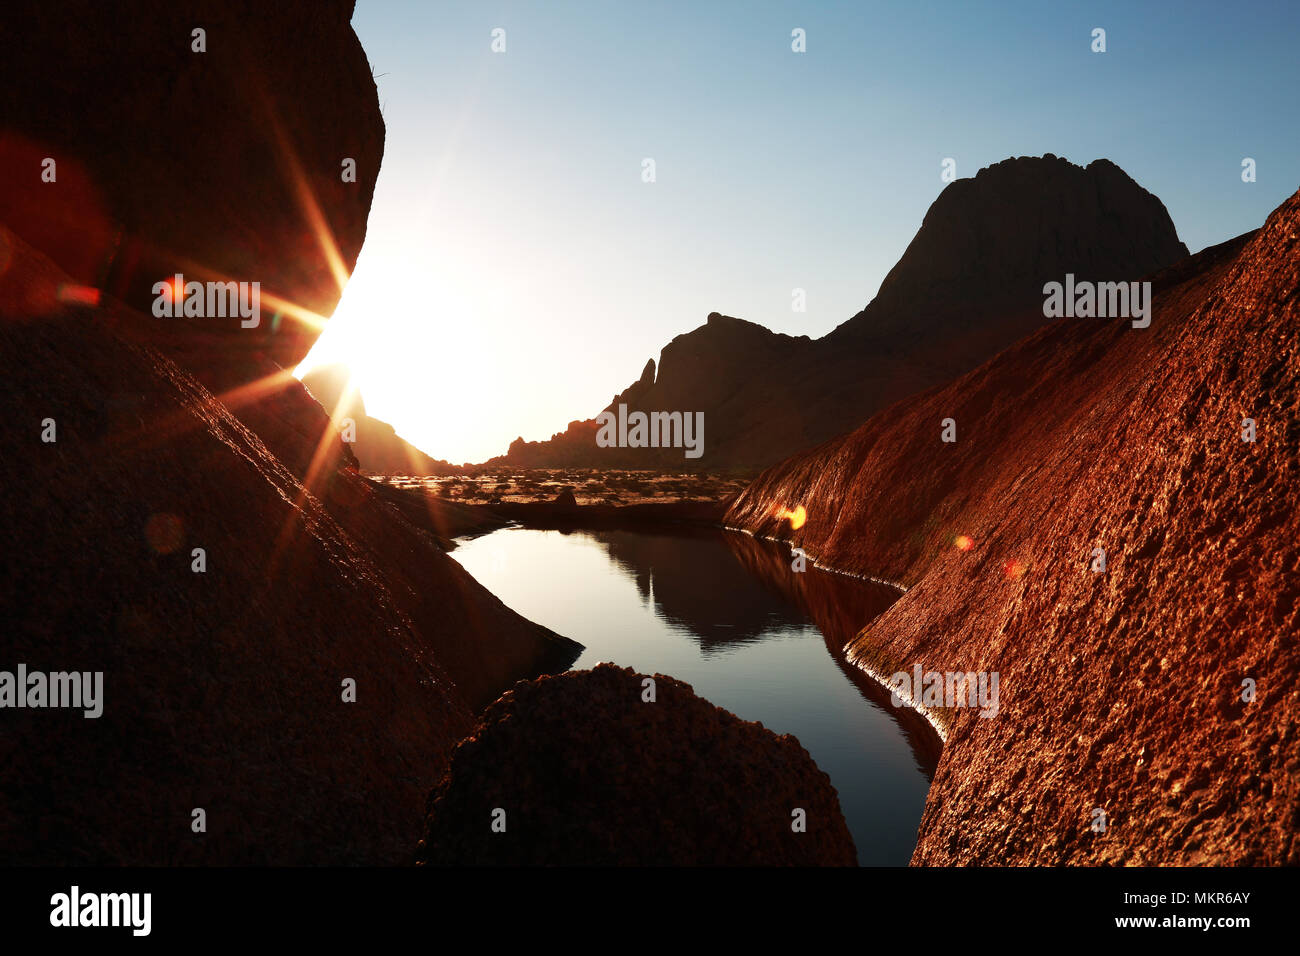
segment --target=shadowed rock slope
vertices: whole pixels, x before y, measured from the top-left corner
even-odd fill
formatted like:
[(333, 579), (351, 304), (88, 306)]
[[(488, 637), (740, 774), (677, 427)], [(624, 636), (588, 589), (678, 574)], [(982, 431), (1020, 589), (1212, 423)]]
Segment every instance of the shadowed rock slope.
[[(695, 696), (690, 686), (665, 675), (654, 675), (656, 700), (643, 700), (643, 675), (604, 663), (593, 669), (519, 684), (488, 708), (474, 733), (456, 749), (449, 772), (430, 796), (426, 835), (417, 848), (417, 861), (428, 864), (689, 865), (856, 865), (856, 853), (833, 786), (794, 737), (775, 734)], [(793, 832), (793, 810), (806, 811), (807, 832)], [(491, 830), (495, 809), (505, 810), (505, 832)]]
[[(0, 77), (0, 396), (3, 406), (0, 514), (7, 540), (0, 552), (0, 671), (103, 671), (103, 716), (86, 720), (76, 710), (4, 709), (0, 737), (0, 863), (380, 863), (404, 860), (419, 823), (421, 802), (478, 709), (520, 678), (568, 666), (579, 647), (513, 614), (442, 553), (434, 536), (361, 477), (325, 412), (288, 371), (308, 350), (359, 253), (383, 145), (383, 125), (367, 59), (349, 25), (351, 0), (276, 3), (142, 0), (129, 11), (81, 0), (54, 5), (16, 0), (0, 9), (0, 32), (9, 37)], [(228, 279), (262, 284), (260, 324), (242, 329), (239, 317), (154, 318), (151, 284), (177, 272), (192, 280)], [(206, 811), (206, 833), (190, 829), (195, 808)], [(206, 51), (195, 51), (193, 30), (206, 30)], [(356, 160), (356, 182), (342, 176), (345, 159)], [(348, 681), (355, 681), (355, 704), (342, 699)]]
[[(240, 315), (166, 318), (151, 326), (151, 341), (213, 392), (301, 479), (317, 454), (323, 411), (287, 372), (305, 356), (336, 304), (361, 248), (384, 145), (384, 125), (368, 60), (350, 25), (354, 0), (294, 0), (273, 4), (244, 0), (136, 0), (126, 18), (120, 9), (88, 0), (14, 0), (0, 7), (0, 32), (13, 37), (0, 66), (0, 222), (50, 258), (76, 283), (94, 287), (149, 316), (155, 299), (154, 284), (179, 273), (188, 281), (259, 282), (261, 315), (251, 328)], [(336, 446), (321, 451), (320, 468), (356, 463), (348, 449)], [(355, 177), (345, 177), (344, 160), (355, 161)], [(53, 181), (45, 180), (45, 159), (52, 161)], [(199, 52), (193, 31), (204, 30)]]
[[(181, 271), (187, 279), (260, 282), (266, 316), (257, 328), (241, 328), (238, 317), (171, 320), (189, 331), (193, 372), (221, 377), (223, 386), (258, 377), (268, 360), (289, 368), (304, 357), (320, 330), (269, 299), (273, 296), (326, 318), (332, 313), (361, 248), (384, 143), (384, 127), (369, 63), (350, 25), (355, 0), (133, 0), (128, 11), (92, 0), (8, 0), (0, 11), (0, 31), (9, 36), (0, 70), (0, 166), (7, 187), (0, 195), (0, 220), (81, 283), (97, 286), (147, 314), (154, 283)], [(43, 158), (56, 161), (56, 182), (42, 180)], [(344, 180), (344, 159), (356, 160), (355, 182)], [(193, 30), (204, 30), (204, 52), (196, 51)]]
[(1188, 255), (1163, 204), (1109, 161), (1100, 158), (1084, 168), (1050, 155), (1007, 159), (947, 186), (929, 209), (918, 232), (867, 308), (819, 340), (781, 335), (756, 324), (713, 312), (705, 325), (675, 338), (663, 349), (657, 371), (651, 360), (636, 383), (614, 398), (608, 408), (705, 412), (704, 457), (686, 460), (681, 450), (597, 448), (595, 420), (574, 423), (547, 442), (515, 441), (500, 462), (525, 467), (644, 467), (699, 470), (756, 470), (852, 428), (894, 401), (949, 381), (1042, 326), (1042, 285), (1072, 272), (1079, 280), (1123, 281), (1169, 265)]
[[(109, 300), (100, 308), (78, 308), (57, 302), (66, 275), (11, 234), (0, 229), (0, 347), (5, 415), (0, 518), (7, 536), (0, 558), (0, 602), (5, 618), (0, 669), (103, 671), (103, 717), (85, 720), (77, 710), (5, 709), (0, 744), (0, 861), (7, 863), (389, 863), (403, 861), (419, 825), (421, 802), (477, 710), (521, 676), (566, 667), (580, 648), (506, 609), (353, 471), (330, 468), (319, 473), (311, 491), (226, 406), (148, 342), (153, 321)], [(207, 813), (207, 833), (189, 829), (194, 807)], [(343, 701), (347, 679), (355, 681), (355, 704)]]
[[(758, 534), (786, 537), (828, 567), (899, 581), (910, 590), (849, 644), (849, 659), (878, 675), (900, 670), (998, 671), (1001, 711), (991, 720), (959, 707), (935, 715), (948, 734), (912, 860), (918, 864), (986, 863), (1271, 864), (1299, 862), (1300, 784), (1300, 619), (1300, 528), (1296, 508), (1300, 357), (1300, 193), (1278, 208), (1259, 232), (1212, 248), (1154, 276), (1156, 301), (1152, 326), (1140, 331), (1124, 320), (1062, 319), (948, 386), (898, 403), (852, 432), (767, 470), (734, 503), (726, 523)], [(803, 504), (808, 521), (795, 532), (776, 510)], [(957, 442), (941, 443), (941, 419), (956, 420)], [(1104, 833), (1090, 829), (1096, 807), (1108, 815)], [(1256, 422), (1256, 441), (1243, 441), (1243, 417)], [(1105, 573), (1091, 570), (1097, 548), (1105, 549)], [(1247, 678), (1256, 686), (1254, 702), (1242, 700)], [(958, 535), (971, 538), (969, 551), (954, 546)]]

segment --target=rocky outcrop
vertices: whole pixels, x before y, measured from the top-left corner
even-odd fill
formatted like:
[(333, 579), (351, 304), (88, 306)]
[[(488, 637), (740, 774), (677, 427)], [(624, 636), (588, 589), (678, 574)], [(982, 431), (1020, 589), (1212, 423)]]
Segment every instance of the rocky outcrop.
[(312, 466), (328, 471), (356, 462), (341, 442), (321, 443), (325, 413), (287, 372), (303, 358), (334, 308), (360, 251), (384, 145), (384, 127), (367, 58), (349, 24), (354, 0), (265, 4), (249, 0), (143, 0), (132, 5), (129, 24), (116, 9), (85, 0), (56, 4), (16, 0), (0, 9), (0, 31), (18, 38), (0, 64), (0, 222), (52, 259), (71, 280), (151, 315), (155, 284), (181, 273), (186, 282), (231, 281), (259, 284), (260, 314), (254, 327), (239, 315), (164, 318), (136, 330), (226, 403), (301, 480)]
[[(84, 720), (78, 712), (4, 709), (0, 742), (0, 859), (7, 863), (383, 863), (403, 860), (418, 824), (421, 802), (478, 709), (521, 676), (568, 666), (578, 646), (516, 616), (477, 584), (422, 531), (348, 469), (325, 471), (309, 489), (224, 405), (187, 372), (131, 332), (151, 320), (110, 300), (92, 309), (58, 303), (68, 277), (7, 231), (0, 231), (0, 342), (6, 398), (0, 515), (8, 540), (0, 555), (0, 604), (5, 614), (0, 669), (103, 672), (103, 717)], [(206, 834), (190, 831), (194, 808), (206, 811)]]
[[(853, 432), (765, 471), (730, 509), (727, 524), (788, 539), (825, 566), (900, 582), (908, 591), (848, 645), (849, 659), (877, 676), (910, 669), (999, 672), (1001, 707), (992, 720), (958, 707), (934, 715), (948, 735), (921, 827), (913, 863), (1293, 864), (1299, 861), (1294, 822), (1300, 810), (1298, 726), (1300, 530), (1291, 498), (1300, 472), (1296, 454), (1300, 400), (1300, 193), (1274, 212), (1258, 233), (1212, 248), (1156, 274), (1152, 326), (1138, 330), (1122, 319), (1061, 319), (950, 385), (896, 404)], [(803, 505), (807, 522), (794, 530), (785, 514)], [(946, 418), (955, 421), (956, 442), (941, 441)], [(1242, 440), (1247, 417), (1258, 431), (1254, 441)], [(1097, 809), (1105, 812), (1105, 831), (1093, 830)]]
[(954, 180), (935, 200), (902, 258), (886, 277), (870, 306), (838, 327), (826, 340), (837, 347), (869, 342), (886, 351), (906, 350), (949, 353), (959, 365), (964, 354), (986, 353), (1019, 329), (1004, 330), (1001, 320), (1043, 300), (1043, 283), (1073, 273), (1078, 280), (1107, 281), (1136, 277), (1174, 263), (1188, 255), (1162, 202), (1108, 160), (1099, 159), (1082, 168), (1049, 153), (1040, 159), (1009, 159), (980, 170), (974, 178)]
[(349, 384), (350, 374), (346, 367), (337, 365), (314, 369), (303, 376), (302, 383), (310, 393), (331, 416), (334, 426), (342, 432), (347, 430), (350, 421), (353, 441), (346, 441), (362, 472), (377, 475), (444, 476), (460, 474), (461, 469), (445, 461), (433, 459), (400, 437), (390, 424), (367, 414), (362, 394)]
[(861, 312), (819, 340), (781, 335), (753, 323), (713, 313), (705, 324), (665, 346), (652, 384), (644, 376), (607, 406), (628, 405), (630, 409), (704, 412), (706, 438), (701, 459), (684, 459), (680, 449), (597, 448), (595, 421), (576, 422), (547, 442), (514, 442), (500, 462), (529, 467), (607, 467), (753, 471), (852, 428), (894, 401), (952, 380), (1043, 325), (1043, 283), (1072, 273), (1081, 280), (1126, 280), (1169, 265), (1187, 255), (1163, 204), (1106, 159), (1080, 167), (1050, 154), (1006, 160), (949, 185), (934, 202), (905, 254), (883, 282), (876, 298)]
[[(776, 735), (756, 723), (744, 721), (696, 696), (689, 686), (665, 675), (653, 674), (654, 701), (645, 700), (647, 677), (604, 663), (594, 669), (519, 684), (487, 709), (474, 733), (458, 746), (447, 775), (430, 795), (426, 834), (417, 849), (417, 861), (424, 864), (685, 865), (856, 865), (856, 853), (833, 786), (794, 737)], [(806, 832), (795, 831), (797, 810), (803, 810)]]
[[(154, 300), (152, 285), (181, 271), (187, 279), (260, 281), (265, 316), (256, 328), (242, 328), (238, 317), (169, 320), (189, 332), (187, 368), (220, 376), (222, 387), (260, 377), (265, 359), (290, 368), (302, 359), (321, 330), (312, 321), (331, 315), (361, 247), (384, 144), (384, 127), (367, 58), (349, 25), (355, 0), (299, 0), (270, 4), (249, 0), (138, 0), (125, 20), (121, 10), (88, 0), (49, 4), (38, 0), (12, 0), (0, 14), (9, 42), (0, 72), (0, 171), (7, 185), (0, 197), (0, 221), (51, 257), (74, 281), (95, 286), (147, 314)], [(42, 159), (55, 160), (56, 182), (43, 181)], [(355, 160), (355, 181), (344, 181), (346, 159)], [(203, 52), (196, 50), (195, 30), (203, 30)]]
[[(484, 464), (517, 467), (550, 467), (661, 468), (674, 471), (728, 470), (738, 463), (730, 457), (713, 455), (716, 442), (730, 442), (734, 435), (746, 431), (753, 412), (744, 403), (753, 400), (752, 384), (761, 378), (768, 383), (764, 404), (775, 404), (773, 396), (782, 394), (793, 403), (796, 396), (786, 392), (781, 380), (787, 369), (812, 355), (812, 341), (806, 336), (795, 337), (774, 333), (759, 324), (711, 312), (704, 326), (673, 339), (663, 350), (657, 379), (655, 361), (649, 360), (639, 380), (614, 397), (606, 409), (616, 412), (621, 404), (633, 410), (705, 411), (705, 455), (697, 460), (684, 457), (683, 449), (603, 448), (596, 445), (598, 426), (595, 420), (571, 422), (565, 431), (544, 442), (525, 442), (521, 437), (511, 444), (507, 453)], [(751, 452), (743, 453), (741, 459), (749, 461)], [(762, 457), (762, 448), (753, 450)]]
[(633, 407), (640, 407), (643, 400), (655, 384), (656, 364), (654, 359), (649, 359), (644, 367), (641, 375), (638, 380), (613, 399), (611, 405), (615, 407), (621, 402), (628, 404)]
[[(47, 6), (18, 1), (3, 9), (8, 46), (0, 92), (0, 158), (7, 184), (0, 202), (0, 371), (4, 394), (0, 572), (0, 670), (103, 672), (103, 716), (36, 708), (0, 710), (0, 863), (389, 863), (408, 858), (423, 799), (478, 710), (519, 679), (566, 667), (581, 648), (509, 611), (442, 552), (436, 534), (362, 476), (324, 411), (289, 372), (319, 330), (294, 318), (331, 311), (361, 243), (384, 132), (365, 56), (349, 26), (351, 3), (138, 2), (129, 16), (91, 2)], [(246, 330), (237, 319), (157, 319), (150, 311), (151, 283), (175, 272), (262, 282), (262, 323)], [(344, 158), (357, 159), (357, 182), (341, 180)], [(192, 52), (192, 29), (206, 29), (206, 52)], [(56, 159), (54, 181), (41, 180), (43, 155)]]

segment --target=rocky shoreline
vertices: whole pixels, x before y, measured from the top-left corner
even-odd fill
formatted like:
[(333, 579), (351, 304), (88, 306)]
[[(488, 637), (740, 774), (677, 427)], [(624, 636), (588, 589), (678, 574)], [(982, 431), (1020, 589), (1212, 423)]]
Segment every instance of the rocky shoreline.
[[(1294, 410), (1297, 406), (1297, 287), (1299, 194), (1278, 208), (1260, 231), (1205, 251), (1152, 276), (1156, 294), (1154, 323), (1148, 331), (1097, 320), (1059, 320), (949, 386), (898, 403), (858, 429), (764, 472), (728, 511), (726, 524), (789, 541), (830, 567), (901, 581), (908, 592), (848, 645), (849, 660), (878, 678), (911, 665), (1002, 674), (1003, 700), (999, 718), (983, 721), (970, 709), (935, 715), (948, 736), (919, 833), (913, 864), (1295, 864), (1294, 820), (1299, 808), (1295, 738), (1300, 702), (1296, 645), (1300, 525), (1276, 490), (1295, 486)], [(808, 522), (796, 531), (779, 515), (801, 503)], [(941, 442), (943, 419), (957, 421), (959, 441)], [(1256, 441), (1243, 441), (1243, 418), (1259, 427)], [(1105, 550), (1104, 571), (1095, 570), (1097, 548)], [(1099, 809), (1109, 824), (1096, 830)]]

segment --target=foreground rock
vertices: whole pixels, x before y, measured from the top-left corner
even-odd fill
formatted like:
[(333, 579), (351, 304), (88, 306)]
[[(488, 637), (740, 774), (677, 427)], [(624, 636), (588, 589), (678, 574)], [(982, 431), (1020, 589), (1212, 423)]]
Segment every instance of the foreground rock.
[(606, 407), (705, 413), (704, 456), (686, 460), (680, 448), (598, 448), (596, 420), (578, 421), (546, 442), (513, 442), (506, 455), (489, 463), (519, 467), (609, 467), (755, 471), (854, 427), (892, 402), (952, 380), (1042, 325), (1042, 284), (1050, 279), (1062, 282), (1067, 273), (1086, 281), (1131, 279), (1173, 263), (1188, 255), (1162, 202), (1104, 158), (1081, 167), (1050, 154), (1005, 160), (946, 187), (929, 209), (918, 232), (867, 307), (819, 340), (782, 335), (745, 320), (712, 313), (706, 324), (672, 340), (632, 384)]
[[(7, 864), (392, 863), (407, 857), (425, 796), (481, 706), (521, 677), (568, 666), (578, 646), (517, 616), (477, 584), (420, 529), (346, 468), (322, 472), (311, 490), (199, 381), (137, 337), (150, 320), (111, 301), (89, 310), (57, 303), (67, 275), (0, 228), (0, 359), (6, 390), (0, 509), (7, 545), (0, 552), (0, 670), (103, 672), (103, 715), (89, 720), (74, 710), (0, 710), (0, 861)], [(194, 809), (206, 811), (206, 833), (191, 831)], [(347, 680), (355, 683), (355, 703), (345, 698)]]
[[(417, 850), (418, 862), (429, 864), (680, 865), (855, 865), (856, 853), (833, 786), (793, 736), (772, 734), (760, 724), (744, 721), (696, 696), (687, 684), (655, 674), (656, 701), (643, 701), (643, 675), (604, 663), (594, 669), (519, 684), (488, 708), (475, 732), (456, 749), (450, 771), (430, 796), (426, 835)], [(806, 812), (807, 832), (792, 832), (792, 813), (797, 808)], [(505, 811), (505, 832), (493, 832), (494, 810)]]
[[(290, 368), (304, 357), (321, 329), (312, 320), (331, 315), (361, 248), (384, 143), (384, 125), (368, 60), (349, 24), (356, 0), (288, 0), (276, 4), (238, 0), (134, 0), (128, 21), (115, 8), (90, 0), (8, 0), (0, 13), (0, 31), (11, 37), (0, 70), (0, 165), (6, 187), (0, 195), (0, 221), (45, 253), (77, 282), (99, 287), (147, 314), (154, 299), (153, 284), (180, 271), (189, 280), (260, 281), (265, 315), (258, 327), (242, 328), (238, 317), (172, 320), (189, 331), (187, 368), (229, 384), (263, 375), (268, 361)], [(56, 182), (41, 179), (43, 158), (56, 161)], [(344, 177), (344, 160), (355, 160), (355, 179)], [(204, 30), (202, 51), (196, 50), (195, 29)]]
[[(581, 648), (509, 611), (442, 552), (435, 532), (361, 476), (324, 410), (291, 375), (337, 299), (360, 248), (382, 148), (383, 126), (367, 60), (349, 26), (350, 0), (274, 3), (144, 0), (122, 11), (79, 0), (56, 6), (19, 0), (2, 7), (0, 32), (14, 36), (0, 69), (0, 377), (4, 392), (0, 572), (0, 671), (102, 673), (102, 715), (87, 720), (78, 709), (0, 709), (0, 864), (391, 863), (407, 857), (425, 796), (479, 709), (519, 679), (566, 667)], [(261, 283), (261, 322), (245, 329), (239, 317), (156, 318), (150, 309), (153, 283), (180, 271), (188, 279)], [(56, 160), (57, 178), (42, 180), (43, 156)], [(193, 49), (196, 28), (206, 29), (206, 52)], [(356, 160), (356, 181), (342, 177), (344, 159)]]
[[(1151, 328), (1135, 329), (1125, 320), (1063, 319), (947, 387), (894, 405), (853, 432), (767, 470), (735, 503), (725, 521), (758, 534), (786, 537), (824, 566), (899, 581), (910, 590), (848, 645), (849, 659), (880, 676), (901, 670), (998, 671), (1001, 708), (992, 720), (958, 707), (934, 715), (948, 735), (921, 827), (914, 863), (1296, 864), (1300, 769), (1300, 523), (1295, 506), (1300, 396), (1300, 203), (1299, 193), (1276, 210), (1259, 232), (1208, 250), (1154, 276), (1156, 302)], [(784, 514), (802, 504), (808, 520), (795, 531)], [(941, 442), (943, 419), (955, 419), (957, 442)], [(1258, 429), (1254, 442), (1242, 441), (1245, 417)], [(1107, 814), (1105, 831), (1093, 830), (1097, 809)], [(1105, 571), (1094, 570), (1098, 548), (1105, 551)]]

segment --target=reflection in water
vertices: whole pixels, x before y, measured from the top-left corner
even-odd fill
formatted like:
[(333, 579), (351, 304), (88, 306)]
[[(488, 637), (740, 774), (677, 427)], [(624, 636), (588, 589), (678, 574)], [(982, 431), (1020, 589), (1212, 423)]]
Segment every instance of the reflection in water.
[(909, 861), (929, 782), (939, 754), (939, 741), (930, 726), (910, 709), (891, 707), (888, 691), (842, 659), (842, 646), (899, 596), (891, 588), (817, 570), (793, 573), (788, 548), (736, 533), (702, 529), (650, 533), (625, 531), (562, 532), (509, 528), (462, 543), (452, 556), (515, 611), (587, 646), (575, 668), (609, 660), (645, 673), (665, 673), (691, 684), (698, 694), (748, 720), (758, 720), (775, 733), (794, 733), (834, 784), (864, 865), (904, 865)]
[(886, 610), (901, 594), (894, 588), (874, 582), (860, 580), (810, 567), (803, 573), (792, 573), (790, 547), (736, 532), (725, 534), (724, 539), (737, 559), (757, 579), (764, 581), (770, 590), (796, 605), (816, 626), (822, 635), (828, 654), (849, 681), (867, 701), (884, 710), (897, 722), (912, 749), (918, 765), (928, 779), (932, 779), (941, 753), (941, 741), (928, 721), (909, 707), (894, 707), (890, 701), (890, 692), (860, 669), (846, 661), (843, 650), (866, 625)]
[[(707, 528), (667, 535), (622, 531), (592, 532), (590, 536), (604, 545), (611, 560), (634, 580), (643, 599), (650, 599), (652, 583), (655, 612), (669, 625), (688, 633), (698, 641), (702, 653), (725, 650), (726, 646), (761, 640), (765, 635), (782, 628), (797, 628), (807, 623), (807, 617), (787, 601), (773, 599), (772, 585), (752, 575), (745, 565), (731, 558), (734, 536), (752, 544), (754, 540), (744, 535), (724, 535)], [(690, 561), (683, 561), (683, 546), (689, 547)]]

